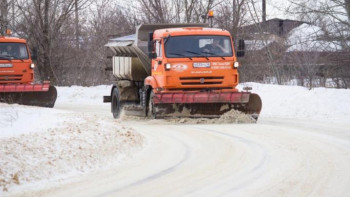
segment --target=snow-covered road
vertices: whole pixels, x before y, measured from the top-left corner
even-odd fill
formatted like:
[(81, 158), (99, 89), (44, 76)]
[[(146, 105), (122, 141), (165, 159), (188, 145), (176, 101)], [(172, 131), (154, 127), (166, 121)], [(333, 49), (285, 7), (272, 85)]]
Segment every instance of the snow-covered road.
[(92, 174), (58, 185), (48, 185), (46, 189), (35, 192), (27, 192), (23, 196), (87, 196), (269, 196), (350, 196), (350, 137), (349, 124), (325, 124), (313, 122), (273, 119), (263, 119), (258, 124), (230, 125), (170, 125), (163, 122), (151, 121), (124, 122), (125, 125), (131, 125), (145, 136), (148, 145), (138, 155), (114, 168)]
[[(348, 105), (328, 113), (326, 109), (314, 107), (307, 109), (309, 100), (303, 101), (295, 98), (300, 97), (304, 99), (310, 94), (318, 96), (318, 91), (301, 93), (303, 89), (298, 90), (299, 94), (291, 93), (295, 87), (287, 88), (290, 91), (280, 92), (281, 98), (297, 104), (310, 114), (305, 113), (299, 118), (282, 117), (277, 118), (271, 117), (274, 113), (283, 115), (283, 111), (278, 109), (282, 104), (265, 96), (265, 107), (271, 107), (263, 113), (272, 115), (263, 115), (257, 124), (181, 124), (163, 120), (128, 120), (115, 122), (119, 128), (131, 128), (142, 135), (144, 139), (143, 148), (132, 156), (113, 166), (63, 180), (38, 184), (19, 191), (10, 191), (3, 194), (11, 196), (135, 196), (263, 196), (271, 197), (276, 196), (326, 196), (350, 196), (350, 126)], [(63, 102), (57, 104), (56, 109), (63, 111), (69, 111), (77, 116), (94, 116), (103, 117), (104, 122), (113, 122), (108, 105), (96, 105), (85, 103), (75, 103)], [(341, 90), (338, 96), (347, 101), (350, 94), (346, 91)], [(329, 117), (318, 121), (303, 117), (309, 115), (316, 117)], [(298, 114), (298, 110), (290, 106), (288, 115)], [(265, 95), (269, 94), (266, 88), (261, 86)], [(337, 91), (331, 93), (324, 95), (327, 99)], [(323, 107), (322, 96), (318, 102)], [(285, 94), (290, 94), (290, 97), (281, 97)], [(325, 90), (319, 94), (325, 94)], [(328, 105), (324, 108), (333, 107)]]

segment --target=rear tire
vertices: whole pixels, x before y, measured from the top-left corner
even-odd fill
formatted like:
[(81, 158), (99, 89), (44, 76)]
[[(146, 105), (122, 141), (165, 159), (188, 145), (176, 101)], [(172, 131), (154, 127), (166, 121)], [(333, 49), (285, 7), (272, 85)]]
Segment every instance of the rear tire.
[(114, 118), (117, 119), (121, 116), (120, 115), (123, 105), (124, 104), (120, 102), (120, 95), (119, 91), (117, 87), (115, 87), (112, 92), (112, 99), (111, 103), (112, 113)]

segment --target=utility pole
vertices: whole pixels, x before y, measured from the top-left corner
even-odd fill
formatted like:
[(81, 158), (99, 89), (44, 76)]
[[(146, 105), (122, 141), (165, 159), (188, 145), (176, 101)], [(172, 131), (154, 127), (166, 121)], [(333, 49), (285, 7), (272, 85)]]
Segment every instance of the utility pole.
[(266, 0), (262, 0), (262, 13), (263, 11), (262, 16), (262, 21), (265, 22), (266, 22)]

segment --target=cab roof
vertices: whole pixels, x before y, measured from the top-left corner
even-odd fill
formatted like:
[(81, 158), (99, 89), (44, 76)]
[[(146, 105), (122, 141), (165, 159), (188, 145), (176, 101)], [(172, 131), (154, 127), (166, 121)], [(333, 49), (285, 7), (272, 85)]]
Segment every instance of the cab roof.
[(155, 39), (165, 37), (169, 36), (168, 35), (172, 36), (176, 36), (195, 35), (215, 35), (230, 36), (230, 34), (227, 30), (215, 28), (194, 27), (184, 27), (182, 28), (171, 28), (161, 29), (154, 31), (154, 36), (153, 36)]
[(0, 43), (10, 43), (14, 42), (15, 43), (26, 43), (26, 40), (24, 39), (19, 38), (15, 37), (12, 37), (0, 36)]

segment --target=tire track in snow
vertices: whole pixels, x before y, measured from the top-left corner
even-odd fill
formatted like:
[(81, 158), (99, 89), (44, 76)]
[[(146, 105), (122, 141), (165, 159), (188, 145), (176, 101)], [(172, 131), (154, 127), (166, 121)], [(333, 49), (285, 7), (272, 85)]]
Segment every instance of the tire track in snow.
[(144, 184), (160, 178), (169, 174), (173, 172), (174, 171), (186, 161), (187, 161), (191, 154), (191, 152), (189, 146), (183, 142), (178, 139), (174, 139), (185, 149), (185, 152), (182, 157), (180, 161), (171, 166), (156, 173), (150, 175), (135, 182), (129, 184), (120, 188), (116, 189), (100, 194), (96, 195), (96, 197), (101, 196), (110, 196), (114, 194), (130, 188)]
[[(221, 196), (226, 195), (232, 192), (237, 190), (244, 189), (244, 186), (247, 186), (252, 182), (263, 175), (263, 172), (264, 166), (267, 162), (269, 158), (267, 154), (267, 151), (259, 144), (251, 140), (249, 140), (239, 136), (212, 129), (203, 128), (199, 127), (192, 127), (195, 128), (195, 129), (211, 133), (215, 133), (224, 136), (228, 137), (246, 145), (248, 148), (252, 148), (257, 154), (255, 155), (258, 155), (259, 159), (254, 166), (250, 168), (245, 170), (242, 175), (242, 177), (249, 177), (244, 180), (242, 180), (238, 183), (235, 184), (235, 186), (228, 189), (224, 192), (217, 196)], [(234, 182), (238, 180), (232, 180), (232, 176), (228, 178), (219, 182), (230, 182), (228, 181)], [(189, 195), (193, 195), (199, 191), (194, 191), (190, 193), (189, 194)], [(221, 185), (219, 183), (214, 185), (212, 185), (213, 189), (219, 185)]]

